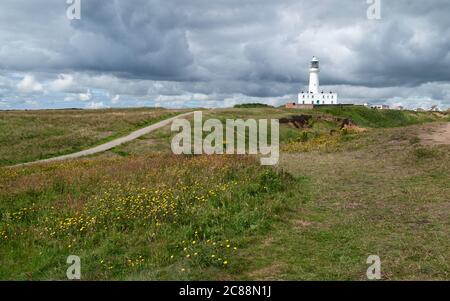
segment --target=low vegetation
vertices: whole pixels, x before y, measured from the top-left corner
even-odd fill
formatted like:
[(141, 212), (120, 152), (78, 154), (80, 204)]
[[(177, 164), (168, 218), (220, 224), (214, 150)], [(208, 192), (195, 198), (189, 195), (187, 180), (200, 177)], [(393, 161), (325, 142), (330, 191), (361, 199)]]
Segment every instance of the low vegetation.
[(237, 160), (233, 157), (179, 157), (168, 155), (157, 155), (148, 157), (76, 161), (31, 168), (1, 170), (0, 220), (0, 279), (65, 279), (65, 260), (69, 254), (76, 254), (83, 258), (83, 279), (191, 279), (212, 278), (224, 271), (236, 271), (242, 269), (236, 261), (240, 248), (246, 247), (255, 235), (266, 233), (284, 205), (282, 194), (293, 180), (289, 176), (258, 165), (254, 159), (242, 157)]
[[(281, 153), (280, 164), (275, 167), (261, 167), (257, 158), (246, 156), (174, 156), (170, 154), (170, 127), (166, 127), (113, 150), (93, 157), (58, 163), (15, 168), (0, 167), (0, 279), (65, 279), (66, 257), (72, 254), (82, 257), (82, 279), (130, 279), (253, 280), (257, 279), (276, 280), (364, 280), (367, 267), (366, 258), (374, 253), (381, 258), (383, 279), (449, 279), (450, 273), (449, 214), (450, 146), (423, 145), (419, 133), (433, 129), (434, 124), (423, 124), (428, 121), (444, 121), (449, 117), (427, 113), (379, 111), (355, 107), (317, 109), (305, 111), (269, 108), (239, 109), (224, 109), (204, 112), (204, 118), (217, 118), (223, 121), (228, 118), (289, 118), (303, 114), (312, 116), (301, 126), (288, 122), (280, 126)], [(356, 127), (342, 127), (342, 120), (349, 118), (356, 122)], [(24, 159), (17, 153), (17, 161)]]
[(126, 134), (134, 130), (175, 115), (180, 111), (160, 109), (107, 109), (105, 110), (53, 110), (31, 111), (0, 111), (0, 166), (5, 166), (47, 158), (79, 151), (88, 147), (103, 143)]
[(323, 113), (330, 114), (334, 116), (350, 118), (360, 126), (364, 127), (381, 128), (398, 127), (425, 123), (445, 119), (450, 121), (449, 116), (443, 116), (429, 112), (402, 111), (400, 110), (381, 110), (371, 109), (359, 106), (340, 106), (335, 107), (326, 107), (315, 109)]
[(266, 104), (258, 103), (248, 103), (244, 104), (240, 104), (234, 105), (234, 108), (270, 108), (268, 107), (272, 108), (274, 107)]
[(322, 133), (310, 132), (304, 131), (302, 135), (296, 139), (292, 139), (286, 143), (282, 145), (281, 150), (289, 153), (296, 152), (308, 152), (312, 151), (331, 152), (337, 151), (340, 148), (344, 147), (344, 143), (352, 140), (358, 138), (359, 133), (352, 130), (342, 129), (343, 130), (336, 131), (332, 133)]

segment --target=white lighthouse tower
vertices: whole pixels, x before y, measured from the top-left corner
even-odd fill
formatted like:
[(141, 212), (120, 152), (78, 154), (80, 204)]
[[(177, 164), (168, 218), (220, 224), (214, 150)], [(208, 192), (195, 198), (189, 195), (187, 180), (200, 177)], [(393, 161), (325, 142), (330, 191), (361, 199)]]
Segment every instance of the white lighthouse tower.
[(320, 91), (319, 86), (319, 75), (320, 71), (319, 64), (319, 60), (315, 57), (313, 57), (310, 64), (309, 73), (309, 88), (307, 92), (303, 92), (303, 91), (298, 94), (298, 104), (311, 105), (333, 105), (338, 104), (338, 100), (337, 93)]
[(319, 60), (315, 57), (314, 56), (310, 64), (309, 74), (310, 72), (309, 81), (309, 92), (315, 94), (319, 94), (319, 71), (320, 73), (319, 64)]

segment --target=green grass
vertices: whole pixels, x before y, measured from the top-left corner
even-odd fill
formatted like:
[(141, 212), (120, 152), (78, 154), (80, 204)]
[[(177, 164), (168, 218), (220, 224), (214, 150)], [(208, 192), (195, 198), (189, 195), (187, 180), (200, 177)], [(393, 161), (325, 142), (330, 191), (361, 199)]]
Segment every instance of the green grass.
[(441, 118), (435, 114), (428, 112), (401, 111), (397, 110), (376, 110), (358, 106), (338, 106), (336, 107), (325, 107), (314, 109), (317, 111), (340, 117), (350, 118), (360, 126), (364, 127), (381, 128), (397, 127), (418, 124), (440, 120)]
[[(232, 119), (243, 118), (279, 118), (302, 114), (314, 115), (311, 127), (301, 130), (284, 124), (280, 129), (282, 145), (287, 145), (293, 141), (312, 143), (307, 149), (282, 152), (279, 166), (263, 168), (255, 158), (244, 156), (170, 156), (170, 127), (166, 127), (106, 153), (78, 160), (19, 168), (0, 168), (0, 279), (65, 279), (66, 257), (72, 253), (82, 258), (82, 279), (189, 280), (254, 280), (258, 279), (311, 280), (365, 280), (367, 256), (374, 254), (381, 257), (383, 279), (450, 279), (448, 203), (450, 168), (450, 150), (448, 146), (425, 146), (420, 144), (419, 132), (436, 125), (420, 125), (426, 120), (446, 120), (430, 113), (423, 113), (404, 122), (418, 124), (401, 128), (396, 114), (384, 113), (382, 122), (372, 119), (378, 112), (349, 108), (325, 113), (329, 108), (310, 111), (256, 108), (252, 109), (228, 109), (205, 111), (204, 118)], [(329, 135), (341, 125), (333, 116), (355, 118), (358, 124), (370, 128), (364, 133), (341, 133)], [(322, 148), (316, 139), (337, 139), (336, 147)]]
[(240, 104), (234, 105), (234, 108), (265, 108), (274, 107), (269, 105), (260, 103), (248, 103), (244, 104)]
[(103, 143), (127, 134), (132, 131), (178, 114), (180, 111), (174, 111), (162, 109), (108, 109), (106, 110), (80, 110), (4, 111), (0, 111), (0, 166), (6, 166), (43, 159), (75, 152)]
[[(247, 273), (245, 279), (254, 279), (325, 280), (364, 280), (367, 267), (365, 261), (370, 254), (379, 255), (381, 259), (383, 280), (411, 280), (450, 279), (449, 255), (450, 243), (447, 237), (449, 229), (448, 216), (449, 201), (450, 151), (449, 146), (432, 147), (418, 146), (410, 143), (410, 139), (415, 136), (418, 128), (414, 127), (372, 130), (361, 138), (362, 147), (344, 152), (316, 152), (283, 154), (279, 166), (295, 177), (307, 179), (311, 182), (306, 201), (297, 203), (284, 217), (283, 222), (275, 225), (275, 229), (258, 244), (247, 250), (245, 263), (252, 272)], [(302, 197), (304, 190), (296, 195)]]
[(83, 279), (215, 279), (222, 274), (236, 274), (241, 268), (237, 262), (239, 252), (253, 241), (252, 236), (266, 234), (284, 206), (283, 195), (290, 184), (295, 182), (289, 175), (259, 166), (254, 159), (242, 157), (238, 160), (233, 157), (179, 157), (164, 155), (147, 157), (135, 157), (51, 164), (44, 170), (40, 167), (1, 170), (1, 186), (6, 188), (0, 193), (0, 259), (0, 279), (65, 279), (66, 256), (74, 254), (82, 258)]

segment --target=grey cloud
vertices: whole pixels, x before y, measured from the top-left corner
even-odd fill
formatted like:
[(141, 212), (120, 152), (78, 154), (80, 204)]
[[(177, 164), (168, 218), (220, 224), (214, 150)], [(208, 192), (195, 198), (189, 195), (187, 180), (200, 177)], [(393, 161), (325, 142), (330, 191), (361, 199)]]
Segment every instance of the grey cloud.
[[(0, 98), (15, 99), (17, 82), (31, 73), (48, 93), (84, 94), (87, 89), (102, 89), (111, 95), (129, 95), (128, 101), (176, 96), (208, 95), (210, 101), (236, 101), (236, 94), (243, 99), (260, 98), (264, 101), (272, 98), (282, 101), (292, 97), (306, 85), (308, 62), (313, 54), (320, 58), (322, 67), (321, 83), (338, 92), (347, 99), (393, 99), (401, 96), (406, 104), (412, 98), (435, 100), (448, 105), (450, 101), (447, 84), (450, 80), (450, 4), (447, 0), (421, 1), (382, 1), (382, 19), (378, 21), (366, 20), (366, 0), (339, 1), (335, 0), (314, 1), (216, 0), (169, 1), (82, 0), (82, 20), (68, 21), (65, 14), (65, 0), (30, 1), (26, 0), (3, 0), (0, 4), (0, 69), (5, 74), (20, 74), (18, 78), (6, 85), (0, 81)], [(74, 83), (66, 85), (57, 79), (63, 74), (74, 76)], [(54, 103), (60, 95), (47, 95)]]

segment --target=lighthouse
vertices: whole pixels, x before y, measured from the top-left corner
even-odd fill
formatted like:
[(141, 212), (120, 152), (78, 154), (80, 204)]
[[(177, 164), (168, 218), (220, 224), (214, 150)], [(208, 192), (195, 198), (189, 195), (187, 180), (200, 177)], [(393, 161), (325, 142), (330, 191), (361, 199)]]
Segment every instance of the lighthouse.
[(319, 94), (319, 71), (320, 73), (319, 64), (319, 60), (315, 57), (314, 56), (310, 64), (309, 75), (310, 73), (309, 80), (309, 92), (315, 94)]
[(309, 86), (307, 92), (302, 91), (298, 95), (298, 104), (309, 105), (333, 105), (338, 104), (338, 98), (337, 93), (331, 92), (325, 92), (322, 90), (320, 90), (319, 81), (319, 75), (320, 71), (319, 64), (319, 60), (315, 57), (313, 57), (310, 63), (309, 68)]

